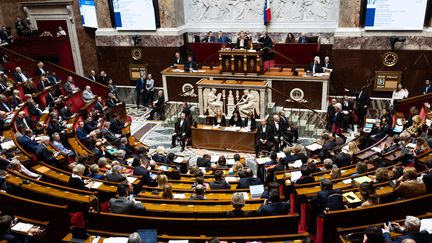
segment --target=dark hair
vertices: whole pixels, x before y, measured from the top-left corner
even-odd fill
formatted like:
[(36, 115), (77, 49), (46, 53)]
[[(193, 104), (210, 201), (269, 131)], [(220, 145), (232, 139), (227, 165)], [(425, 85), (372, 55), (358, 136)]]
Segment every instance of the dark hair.
[(358, 189), (360, 193), (364, 199), (364, 200), (368, 200), (371, 195), (375, 194), (375, 189), (373, 185), (373, 182), (363, 182), (359, 185), (359, 189)]
[(273, 160), (277, 160), (277, 156), (276, 152), (272, 151), (270, 154), (270, 159)]
[(141, 162), (139, 157), (137, 156), (136, 156), (133, 158), (132, 165), (134, 167), (140, 166), (141, 163), (139, 162)]
[(174, 161), (175, 156), (174, 153), (168, 153), (167, 158), (168, 161), (170, 162)]
[(240, 178), (242, 178), (246, 177), (246, 173), (245, 169), (240, 169), (240, 171), (239, 169), (237, 173)]
[(368, 170), (367, 164), (364, 162), (358, 162), (356, 166), (357, 173), (360, 174), (366, 173)]
[(310, 172), (308, 168), (307, 167), (303, 167), (301, 170), (302, 177), (303, 176), (309, 176), (310, 174)]
[(248, 177), (253, 177), (253, 171), (249, 168), (248, 167), (245, 171), (245, 176)]
[(328, 179), (325, 179), (321, 181), (320, 186), (321, 184), (321, 189), (324, 190), (331, 190), (333, 189), (333, 185), (332, 181)]
[(226, 164), (226, 159), (223, 155), (219, 157), (217, 163), (219, 164), (217, 165), (225, 166)]
[(127, 196), (129, 188), (128, 189), (128, 185), (124, 184), (119, 184), (117, 190), (117, 192), (120, 197), (124, 197)]
[(234, 154), (234, 160), (236, 161), (240, 161), (241, 158), (239, 154)]
[(174, 170), (171, 174), (169, 179), (176, 180), (180, 180), (181, 178), (181, 174), (179, 170), (178, 169), (174, 169)]
[(195, 177), (203, 177), (204, 175), (204, 174), (199, 168), (194, 174)]
[(367, 238), (367, 243), (384, 243), (385, 241), (385, 239), (381, 229), (375, 226), (368, 226), (366, 229), (365, 234)]
[(280, 194), (279, 189), (273, 189), (269, 191), (269, 198), (272, 202), (276, 202), (280, 201)]
[(432, 169), (432, 159), (427, 159), (426, 164), (425, 162), (425, 166), (429, 169)]
[(212, 238), (207, 242), (210, 243), (219, 243), (220, 242), (218, 238)]
[(197, 177), (196, 176), (195, 181), (197, 185), (199, 184), (203, 185), (204, 183), (204, 177)]
[(0, 217), (0, 234), (6, 233), (9, 229), (11, 227), (12, 217), (8, 215), (3, 215), (5, 216)]
[(214, 177), (215, 175), (215, 180), (218, 181), (222, 180), (223, 175), (223, 171), (219, 170), (216, 171)]
[(280, 185), (278, 182), (270, 182), (268, 185), (268, 190), (277, 189), (279, 189)]

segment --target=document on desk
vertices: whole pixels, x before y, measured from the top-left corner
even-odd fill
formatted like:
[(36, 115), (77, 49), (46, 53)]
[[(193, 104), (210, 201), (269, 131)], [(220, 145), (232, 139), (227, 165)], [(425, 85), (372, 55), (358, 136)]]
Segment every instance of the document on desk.
[(373, 180), (371, 179), (367, 176), (360, 176), (362, 177), (354, 178), (354, 181), (358, 183), (359, 184), (363, 183), (364, 182), (370, 182)]
[(124, 237), (110, 237), (105, 239), (104, 238), (103, 243), (126, 243), (128, 242), (128, 238)]
[(170, 167), (168, 166), (160, 166), (159, 169), (163, 171), (168, 171)]
[(264, 191), (264, 186), (262, 185), (254, 185), (249, 187), (251, 196), (253, 198), (261, 198), (261, 196)]
[(261, 165), (262, 164), (264, 164), (271, 161), (272, 160), (268, 157), (264, 157), (262, 158), (258, 158), (257, 157), (256, 162)]
[(345, 199), (350, 203), (358, 203), (362, 201), (351, 191), (343, 194), (342, 194)]
[(184, 161), (184, 157), (179, 157), (181, 156), (177, 157), (174, 161), (176, 163), (182, 163)]
[(303, 164), (301, 160), (297, 160), (295, 161), (293, 162), (295, 163), (289, 164), (288, 165), (294, 168), (301, 168)]
[(16, 147), (16, 146), (13, 140), (12, 140), (5, 142), (1, 143), (1, 148), (5, 150), (8, 150)]
[(250, 199), (248, 193), (246, 192), (241, 192), (243, 195), (245, 200), (249, 200)]
[(348, 179), (346, 179), (342, 181), (342, 183), (347, 184), (351, 184), (352, 183), (352, 179), (350, 178)]
[(381, 153), (382, 149), (378, 147), (374, 147), (370, 149), (373, 151), (379, 153)]
[(97, 189), (102, 185), (104, 184), (101, 182), (95, 181), (93, 182), (92, 182), (86, 185), (87, 188), (92, 189)]
[(226, 161), (227, 165), (234, 165), (235, 164), (235, 160), (233, 159), (227, 159)]
[(139, 178), (135, 177), (127, 177), (127, 181), (132, 184), (133, 183)]
[(278, 152), (277, 155), (278, 158), (285, 158), (286, 156), (284, 152)]
[(19, 232), (27, 233), (35, 226), (32, 224), (27, 223), (19, 222), (18, 223), (14, 225), (11, 229), (14, 231)]
[(310, 150), (311, 151), (315, 151), (322, 148), (322, 145), (315, 143), (312, 144), (307, 146), (306, 145), (306, 149)]
[(295, 181), (294, 182), (300, 178), (302, 176), (301, 171), (292, 171), (291, 174), (291, 181)]
[(184, 194), (176, 193), (178, 194), (173, 194), (173, 198), (176, 199), (185, 199), (186, 198), (185, 194)]
[(432, 234), (432, 218), (425, 218), (427, 219), (422, 219), (421, 222), (420, 231), (426, 230), (429, 234)]

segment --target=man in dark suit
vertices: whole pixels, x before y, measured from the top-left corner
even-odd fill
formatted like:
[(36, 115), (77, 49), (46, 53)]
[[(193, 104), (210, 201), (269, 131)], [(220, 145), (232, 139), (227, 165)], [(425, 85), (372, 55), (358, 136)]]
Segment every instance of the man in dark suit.
[(136, 101), (137, 109), (139, 109), (142, 102), (144, 101), (145, 97), (145, 82), (146, 84), (145, 72), (143, 71), (140, 72), (140, 77), (136, 82), (135, 92), (136, 94)]
[(231, 187), (231, 185), (225, 181), (225, 178), (222, 170), (217, 170), (215, 173), (215, 179), (214, 181), (209, 183), (209, 185), (212, 190), (221, 189), (230, 189)]
[(53, 90), (49, 90), (46, 95), (45, 98), (46, 103), (48, 107), (53, 108), (55, 107), (55, 103), (56, 99), (54, 95), (55, 95), (55, 91)]
[(273, 117), (273, 121), (271, 125), (272, 128), (275, 145), (275, 151), (278, 152), (280, 151), (280, 148), (282, 145), (282, 149), (287, 144), (292, 147), (292, 138), (290, 138), (287, 129), (284, 125), (285, 125), (285, 123), (281, 123), (279, 115), (274, 115)]
[(118, 103), (122, 103), (115, 97), (115, 95), (111, 93), (108, 93), (108, 97), (106, 99), (106, 107), (111, 108), (117, 106)]
[(97, 97), (97, 102), (96, 102), (94, 107), (95, 109), (96, 110), (97, 110), (100, 115), (103, 115), (104, 113), (104, 107), (102, 99), (102, 97), (100, 96)]
[(268, 32), (265, 32), (258, 40), (258, 41), (262, 46), (262, 48), (266, 48), (262, 56), (263, 56), (263, 60), (271, 60), (273, 56), (271, 49), (273, 49), (273, 42), (272, 40), (268, 34)]
[(217, 34), (216, 38), (216, 42), (223, 43), (231, 43), (231, 39), (225, 35), (222, 31), (219, 31)]
[(209, 168), (211, 165), (211, 156), (209, 154), (205, 154), (201, 157), (197, 158), (197, 165), (198, 167), (202, 167)]
[(308, 168), (305, 167), (301, 169), (301, 177), (295, 181), (295, 184), (304, 184), (311, 183), (315, 182), (315, 181), (314, 177), (310, 175), (310, 170), (309, 172)]
[(288, 134), (288, 138), (290, 138), (289, 142), (292, 143), (293, 141), (297, 144), (299, 136), (298, 131), (298, 126), (294, 125), (294, 123), (289, 121), (286, 116), (284, 111), (280, 111), (279, 114), (280, 119), (280, 123), (287, 129)]
[(5, 112), (8, 113), (12, 111), (12, 109), (8, 103), (7, 100), (6, 96), (2, 94), (0, 94), (0, 110)]
[(154, 119), (154, 115), (157, 111), (158, 113), (162, 112), (162, 108), (164, 104), (165, 100), (164, 99), (163, 90), (159, 90), (158, 93), (158, 98), (157, 100), (153, 102), (153, 109), (152, 109), (148, 118), (148, 120), (152, 120)]
[(258, 139), (256, 147), (256, 156), (258, 156), (260, 151), (262, 145), (267, 151), (270, 151), (273, 146), (273, 132), (271, 126), (268, 125), (266, 119), (263, 119), (262, 118), (260, 127), (258, 129), (257, 135)]
[(52, 72), (52, 73), (48, 71), (47, 74), (48, 72), (48, 79), (51, 85), (55, 85), (57, 83), (61, 81), (62, 80), (58, 77), (57, 77), (55, 72)]
[(272, 189), (269, 193), (269, 200), (266, 200), (263, 205), (261, 205), (257, 212), (258, 212), (259, 215), (264, 216), (270, 216), (285, 215), (289, 213), (289, 203), (280, 201), (280, 193), (279, 189)]
[(325, 69), (324, 71), (328, 69), (333, 69), (333, 65), (330, 61), (330, 59), (327, 55), (324, 59), (324, 63), (322, 64), (322, 68)]
[(105, 124), (101, 130), (101, 135), (111, 144), (115, 146), (119, 145), (120, 143), (121, 136), (120, 134), (116, 134), (111, 131), (110, 128), (111, 123), (108, 121), (103, 123)]
[(189, 55), (186, 62), (184, 64), (184, 70), (188, 72), (190, 71), (197, 70), (198, 68), (198, 64), (194, 61), (192, 56), (190, 55)]
[(147, 169), (149, 162), (149, 160), (147, 159), (140, 159), (140, 165), (135, 167), (133, 171), (133, 175), (137, 176), (141, 176), (141, 179), (144, 184), (145, 185), (149, 186), (153, 184), (153, 181), (150, 176), (150, 172)]
[(422, 87), (421, 92), (423, 94), (432, 93), (432, 86), (430, 80), (426, 80), (425, 83), (426, 84)]
[(19, 142), (22, 147), (28, 151), (34, 154), (35, 154), (37, 150), (38, 144), (34, 139), (33, 137), (33, 133), (31, 129), (25, 129), (24, 132), (23, 136), (20, 138)]
[(365, 120), (366, 113), (367, 115), (367, 110), (370, 104), (370, 98), (367, 93), (366, 87), (363, 87), (359, 92), (357, 96), (356, 97), (357, 108), (358, 122), (358, 126), (363, 128)]
[(47, 73), (45, 69), (44, 68), (44, 64), (43, 62), (39, 62), (37, 65), (37, 66), (35, 70), (35, 75), (37, 76), (46, 75)]
[(339, 149), (335, 150), (334, 152), (335, 156), (332, 159), (333, 163), (337, 165), (338, 167), (339, 168), (350, 165), (351, 163), (351, 157), (346, 153), (341, 151), (340, 147)]
[(176, 52), (175, 55), (174, 60), (173, 58), (172, 66), (176, 67), (178, 65), (182, 65), (184, 64), (184, 60), (185, 59), (181, 58), (180, 52)]
[(307, 69), (307, 71), (311, 72), (313, 74), (318, 73), (322, 73), (323, 71), (322, 67), (320, 63), (320, 59), (319, 56), (315, 56), (313, 62), (314, 63), (310, 63)]
[(184, 151), (186, 143), (186, 138), (190, 136), (190, 127), (189, 123), (186, 119), (186, 117), (185, 113), (181, 113), (180, 118), (175, 124), (175, 128), (174, 132), (172, 136), (172, 141), (171, 148), (177, 147), (176, 146), (176, 140), (179, 140), (182, 148), (181, 151)]
[(323, 179), (320, 184), (321, 190), (315, 197), (311, 199), (311, 203), (314, 211), (315, 208), (317, 214), (316, 215), (320, 214), (325, 210), (329, 209), (330, 210), (338, 210), (345, 209), (341, 193), (341, 190), (337, 189), (338, 190), (333, 190), (333, 185), (332, 181), (328, 179)]
[(104, 85), (108, 85), (108, 80), (110, 79), (105, 71), (102, 70), (100, 73), (100, 75), (98, 81), (100, 83)]
[(432, 159), (428, 159), (425, 164), (426, 170), (427, 168), (427, 173), (422, 176), (422, 179), (426, 187), (427, 192), (430, 193), (432, 192)]
[(298, 38), (298, 43), (303, 43), (301, 44), (308, 43), (308, 38), (305, 34), (305, 33), (302, 32), (300, 35), (299, 40)]
[(122, 129), (128, 126), (129, 126), (129, 122), (122, 122), (120, 119), (120, 115), (118, 113), (114, 115), (114, 117), (109, 121), (111, 122), (110, 126), (110, 130), (114, 133), (118, 134), (122, 134)]
[(69, 103), (67, 105), (63, 107), (60, 111), (60, 114), (59, 114), (63, 121), (64, 120), (66, 121), (74, 117), (74, 114), (71, 109), (73, 104)]
[(17, 117), (15, 121), (18, 128), (21, 128), (32, 129), (32, 130), (36, 128), (36, 122), (34, 121), (29, 117), (28, 117), (24, 111), (20, 111), (22, 112), (19, 112)]
[(322, 148), (320, 153), (320, 157), (322, 161), (328, 157), (328, 153), (336, 147), (336, 142), (334, 137), (327, 134), (324, 134), (321, 139), (322, 143)]
[(56, 165), (57, 159), (56, 161), (56, 156), (60, 153), (58, 152), (53, 152), (47, 148), (47, 146), (49, 143), (49, 137), (45, 136), (44, 135), (41, 139), (41, 141), (38, 146), (36, 150), (36, 154), (38, 161), (44, 161), (50, 164)]
[(26, 73), (27, 72), (22, 71), (20, 67), (19, 66), (15, 68), (14, 77), (14, 81), (17, 83), (21, 83), (27, 81), (29, 78)]
[(76, 135), (78, 139), (82, 142), (86, 144), (89, 144), (90, 142), (90, 138), (89, 134), (85, 131), (84, 124), (84, 122), (79, 120), (78, 127), (76, 130)]
[(207, 34), (201, 41), (202, 42), (212, 43), (215, 42), (215, 38), (212, 31), (209, 31)]
[(350, 127), (354, 132), (354, 107), (352, 102), (350, 101), (348, 96), (346, 95), (343, 96), (342, 107), (342, 112), (344, 117), (343, 128), (345, 130), (349, 129), (347, 128)]
[(237, 185), (236, 189), (244, 189), (254, 185), (261, 185), (263, 184), (261, 180), (259, 178), (255, 177), (253, 177), (253, 171), (249, 168), (248, 168), (244, 170), (245, 176), (245, 177), (240, 178), (240, 179)]
[(91, 70), (90, 74), (88, 74), (90, 75), (86, 77), (91, 80), (96, 82), (97, 80), (96, 74), (95, 70)]
[(37, 89), (39, 92), (44, 90), (45, 88), (50, 86), (49, 82), (46, 76), (44, 75), (43, 74), (37, 84)]
[(128, 185), (123, 184), (119, 184), (117, 192), (118, 192), (118, 198), (111, 198), (109, 201), (109, 205), (111, 213), (128, 214), (143, 212), (145, 211), (145, 206), (141, 203), (133, 201), (135, 200), (130, 200), (128, 199), (129, 191)]

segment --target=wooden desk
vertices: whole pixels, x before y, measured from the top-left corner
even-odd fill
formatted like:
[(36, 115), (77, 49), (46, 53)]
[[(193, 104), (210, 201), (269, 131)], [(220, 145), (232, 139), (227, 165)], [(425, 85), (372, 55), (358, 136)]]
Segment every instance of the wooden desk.
[(262, 64), (260, 56), (261, 56), (261, 52), (255, 50), (233, 49), (223, 49), (219, 51), (219, 68), (221, 73), (226, 72), (231, 72), (232, 74), (237, 73), (244, 73), (245, 75), (249, 73), (261, 73), (262, 69)]
[(192, 128), (192, 147), (200, 149), (204, 148), (207, 149), (222, 150), (226, 150), (232, 152), (236, 152), (255, 153), (256, 141), (256, 132), (227, 131), (222, 128), (217, 128), (213, 129), (211, 125), (209, 129), (204, 128), (210, 126), (204, 126), (200, 125), (196, 128)]
[[(213, 193), (209, 192), (211, 193), (205, 193), (205, 197), (210, 200), (218, 200), (231, 201), (233, 193), (229, 192), (221, 193)], [(151, 191), (143, 191), (138, 194), (139, 197), (150, 198), (161, 198), (162, 194), (162, 191), (157, 192), (157, 194), (156, 194)], [(185, 199), (175, 199), (178, 200), (189, 200), (192, 194), (192, 192), (187, 192), (189, 193), (181, 193), (185, 195)], [(251, 198), (251, 196), (248, 192), (248, 197)]]

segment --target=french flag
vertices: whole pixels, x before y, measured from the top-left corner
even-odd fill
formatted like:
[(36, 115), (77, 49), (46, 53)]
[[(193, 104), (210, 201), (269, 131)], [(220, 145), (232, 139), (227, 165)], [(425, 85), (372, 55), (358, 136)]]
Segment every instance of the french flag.
[(270, 4), (270, 0), (265, 0), (264, 11), (264, 25), (269, 25), (271, 21), (271, 13)]

